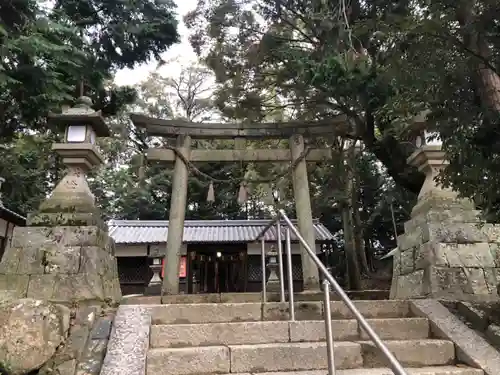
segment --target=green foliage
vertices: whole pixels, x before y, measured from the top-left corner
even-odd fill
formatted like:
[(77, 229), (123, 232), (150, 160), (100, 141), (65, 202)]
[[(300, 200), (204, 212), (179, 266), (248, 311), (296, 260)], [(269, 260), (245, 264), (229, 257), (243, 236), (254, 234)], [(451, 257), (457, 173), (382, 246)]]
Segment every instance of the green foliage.
[(409, 143), (415, 115), (429, 110), (427, 128), (438, 130), (444, 139), (451, 165), (441, 179), (444, 183), (452, 186), (466, 196), (472, 198), (494, 218), (500, 217), (499, 143), (500, 77), (499, 1), (375, 1), (325, 2), (298, 0), (277, 3), (265, 0), (251, 0), (235, 3), (230, 0), (220, 0), (213, 2), (199, 1), (197, 9), (186, 18), (192, 31), (191, 41), (198, 53), (214, 71), (221, 86), (217, 94), (221, 99), (217, 101), (228, 116), (248, 120), (258, 120), (276, 107), (276, 101), (268, 97), (280, 96), (280, 106), (298, 118), (327, 118), (333, 114), (345, 114), (352, 122), (354, 128), (337, 127), (336, 134), (362, 140), (366, 146), (385, 166), (398, 185), (417, 194), (423, 180), (421, 175), (404, 162), (415, 148)]
[(62, 166), (54, 156), (51, 150), (51, 145), (55, 139), (47, 136), (18, 134), (8, 146), (0, 149), (0, 174), (5, 180), (2, 186), (3, 204), (10, 209), (20, 214), (25, 215), (33, 211), (46, 196), (50, 189), (60, 177)]
[(59, 21), (63, 20), (79, 28), (87, 39), (85, 43), (94, 58), (88, 62), (102, 69), (125, 68), (123, 67), (133, 68), (137, 63), (146, 62), (153, 58), (161, 61), (161, 54), (169, 46), (178, 41), (178, 35), (176, 30), (177, 22), (172, 11), (176, 5), (171, 1), (147, 0), (128, 0), (124, 1), (108, 0), (58, 0), (55, 4), (51, 17)]
[(410, 5), (404, 2), (396, 7), (392, 1), (313, 2), (306, 0), (278, 3), (266, 0), (237, 2), (221, 0), (216, 2), (200, 1), (196, 10), (187, 17), (187, 24), (192, 29), (191, 43), (214, 72), (221, 86), (217, 93), (222, 111), (229, 117), (258, 121), (277, 108), (276, 96), (282, 108), (294, 119), (326, 119), (339, 114), (345, 114), (351, 122), (333, 129), (337, 136), (348, 136), (362, 140), (369, 149), (387, 168), (390, 175), (401, 185), (414, 192), (418, 192), (423, 181), (423, 176), (404, 162), (413, 149), (398, 141), (402, 126), (406, 126), (410, 118), (422, 109), (415, 100), (401, 100), (405, 95), (397, 79), (399, 66), (406, 58), (401, 35), (417, 17), (409, 9)]
[(124, 105), (133, 101), (135, 96), (133, 89), (111, 87), (108, 83), (117, 68), (130, 67), (159, 57), (161, 53), (178, 40), (172, 2), (121, 0), (87, 1), (60, 1), (53, 4), (43, 1), (27, 0), (0, 4), (0, 120), (2, 124), (0, 131), (0, 139), (11, 137), (18, 129), (45, 130), (46, 124), (45, 117), (49, 111), (57, 111), (62, 104), (67, 104), (82, 93), (93, 98), (96, 109), (102, 109), (104, 115), (115, 115)]
[[(157, 147), (167, 140), (142, 140), (124, 113), (112, 123), (116, 138), (104, 140), (101, 146), (108, 158), (107, 168), (102, 168), (92, 180), (92, 186), (102, 210), (107, 218), (124, 219), (168, 220), (170, 201), (175, 198), (172, 188), (171, 166), (153, 162), (142, 163), (141, 149), (145, 147)], [(139, 85), (137, 100), (130, 109), (160, 118), (176, 118), (194, 121), (201, 120), (206, 116), (217, 117), (217, 113), (210, 98), (210, 76), (206, 69), (194, 65), (183, 68), (178, 76), (164, 77), (154, 72)], [(186, 219), (230, 219), (262, 216), (263, 212), (251, 202), (245, 207), (237, 203), (238, 182), (214, 184), (215, 202), (207, 202), (207, 194), (210, 180), (190, 170)], [(245, 173), (241, 165), (222, 163), (209, 163), (198, 166), (201, 172), (219, 180), (228, 180), (240, 177)], [(197, 140), (192, 142), (194, 148), (232, 147), (232, 142), (210, 142), (202, 140)], [(139, 173), (141, 165), (144, 171), (144, 178)]]

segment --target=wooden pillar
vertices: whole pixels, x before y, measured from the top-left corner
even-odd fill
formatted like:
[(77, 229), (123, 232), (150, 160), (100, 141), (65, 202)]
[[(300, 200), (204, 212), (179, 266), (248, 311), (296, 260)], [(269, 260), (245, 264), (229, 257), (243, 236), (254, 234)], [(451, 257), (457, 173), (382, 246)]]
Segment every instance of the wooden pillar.
[[(315, 251), (316, 236), (313, 221), (311, 205), (306, 161), (304, 157), (297, 165), (292, 172), (292, 178), (297, 217), (298, 227), (300, 232), (311, 249)], [(307, 252), (301, 245), (301, 257), (303, 277), (303, 284), (304, 290), (319, 290), (319, 277), (318, 268), (307, 253)], [(304, 140), (302, 135), (293, 135), (290, 139), (290, 149), (293, 162), (299, 158), (304, 150)]]
[(189, 249), (189, 246), (186, 251), (186, 282), (187, 286), (186, 293), (188, 294), (192, 294), (193, 287), (192, 280), (192, 275), (193, 271), (192, 266), (192, 253)]
[[(188, 167), (181, 158), (176, 157), (174, 169), (170, 207), (165, 263), (165, 276), (163, 280), (162, 291), (162, 296), (165, 295), (179, 294), (179, 268), (181, 253), (186, 205), (187, 203)], [(176, 148), (187, 159), (189, 159), (191, 139), (190, 136), (178, 135)]]

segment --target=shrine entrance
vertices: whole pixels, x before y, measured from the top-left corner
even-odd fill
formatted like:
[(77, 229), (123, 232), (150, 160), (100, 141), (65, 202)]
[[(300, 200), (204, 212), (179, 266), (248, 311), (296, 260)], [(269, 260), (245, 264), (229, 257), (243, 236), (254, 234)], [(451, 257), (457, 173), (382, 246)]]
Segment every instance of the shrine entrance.
[(188, 294), (211, 293), (230, 293), (245, 292), (247, 280), (246, 274), (247, 264), (247, 255), (245, 250), (240, 252), (224, 249), (213, 251), (213, 249), (198, 249), (200, 250), (189, 251)]
[[(312, 122), (301, 121), (284, 123), (243, 123), (239, 124), (221, 123), (194, 123), (177, 120), (168, 120), (150, 117), (138, 114), (130, 114), (131, 119), (136, 127), (145, 129), (147, 136), (175, 139), (175, 145), (165, 145), (161, 148), (152, 148), (147, 151), (147, 159), (167, 163), (174, 163), (172, 189), (176, 197), (170, 201), (169, 226), (166, 253), (166, 263), (165, 272), (167, 276), (163, 279), (162, 294), (179, 294), (179, 281), (177, 275), (179, 269), (180, 253), (183, 237), (185, 213), (187, 202), (188, 178), (190, 172), (201, 174), (194, 164), (211, 162), (268, 163), (289, 163), (285, 173), (275, 178), (283, 178), (288, 175), (292, 182), (298, 228), (306, 242), (311, 248), (315, 247), (316, 238), (312, 214), (307, 168), (307, 162), (318, 163), (332, 158), (331, 148), (315, 148), (306, 144), (305, 137), (310, 141), (315, 138), (322, 139), (326, 136), (332, 136), (336, 125), (347, 127), (351, 127), (345, 116), (337, 116), (327, 120)], [(320, 280), (317, 267), (309, 257), (306, 250), (301, 245), (301, 258), (304, 290), (320, 290)], [(234, 286), (230, 280), (235, 271), (231, 271), (222, 277), (221, 268), (228, 268), (223, 261), (210, 258), (199, 262), (206, 264), (207, 272), (217, 272), (216, 283), (211, 286), (203, 285), (206, 290), (224, 290), (226, 283)], [(210, 149), (192, 148), (192, 138), (215, 140), (219, 139), (234, 140), (234, 149)], [(288, 149), (255, 149), (248, 147), (247, 140), (263, 140), (267, 139), (288, 139)], [(239, 182), (241, 195), (245, 197), (247, 183), (256, 182), (244, 176)], [(210, 181), (209, 190), (213, 190), (212, 177)], [(231, 265), (228, 269), (238, 268)]]

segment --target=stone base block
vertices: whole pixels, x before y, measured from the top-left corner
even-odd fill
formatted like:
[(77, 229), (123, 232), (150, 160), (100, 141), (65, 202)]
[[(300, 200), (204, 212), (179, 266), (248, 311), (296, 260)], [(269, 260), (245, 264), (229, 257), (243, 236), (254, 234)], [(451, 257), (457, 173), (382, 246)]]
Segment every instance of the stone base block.
[(266, 284), (266, 291), (270, 293), (280, 293), (280, 281), (278, 280), (268, 280), (268, 281)]
[(395, 275), (395, 282), (391, 291), (391, 298), (403, 299), (414, 298), (430, 298), (446, 300), (479, 301), (493, 301), (498, 299), (497, 289), (497, 285), (500, 281), (500, 268), (492, 268), (488, 269), (459, 267), (455, 268), (449, 267), (430, 266), (424, 270), (416, 270), (405, 275)]
[(16, 227), (13, 234), (11, 245), (6, 251), (0, 266), (0, 290), (10, 291), (20, 298), (26, 297), (49, 300), (60, 303), (86, 302), (118, 302), (121, 297), (116, 260), (114, 256), (114, 244), (112, 240), (104, 230), (98, 226), (85, 226), (81, 227), (63, 226), (55, 227)]
[(463, 199), (457, 198), (455, 193), (447, 194), (442, 195), (442, 190), (438, 195), (431, 194), (421, 198), (412, 209), (412, 217), (424, 216), (428, 215), (429, 219), (438, 221), (450, 219), (451, 220), (463, 222), (474, 222), (478, 221), (477, 215), (479, 211), (475, 210), (475, 206), (473, 202), (467, 199)]
[(428, 207), (416, 213), (405, 225), (405, 233), (398, 237), (398, 251), (394, 258), (391, 298), (431, 298), (478, 301), (491, 301), (499, 298), (497, 286), (500, 282), (500, 226), (489, 224), (481, 224), (478, 217), (479, 211), (474, 210), (470, 201), (462, 200), (439, 201), (427, 200), (419, 203), (421, 207)]
[(162, 285), (160, 284), (156, 284), (158, 285), (148, 285), (145, 289), (144, 295), (149, 296), (157, 296), (161, 294), (161, 289)]

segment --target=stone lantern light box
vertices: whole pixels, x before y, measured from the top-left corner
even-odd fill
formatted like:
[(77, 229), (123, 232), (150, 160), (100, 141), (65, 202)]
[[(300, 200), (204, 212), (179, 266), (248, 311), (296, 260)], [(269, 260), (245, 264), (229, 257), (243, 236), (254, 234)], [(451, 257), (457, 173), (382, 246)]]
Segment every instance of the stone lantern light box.
[(96, 133), (91, 125), (69, 125), (66, 130), (65, 135), (65, 143), (88, 143), (95, 144), (96, 140)]
[[(110, 132), (100, 112), (92, 110), (92, 100), (87, 97), (80, 97), (73, 107), (63, 109), (62, 113), (48, 115), (48, 122), (59, 128), (64, 137), (63, 143), (52, 144), (52, 150), (61, 156), (63, 164), (67, 167), (66, 173), (53, 190), (51, 196), (40, 205), (38, 214), (32, 216), (37, 222), (33, 220), (30, 224), (46, 224), (48, 216), (54, 216), (51, 220), (57, 220), (58, 224), (74, 222), (84, 223), (91, 225), (98, 220), (98, 216), (94, 197), (87, 182), (86, 175), (89, 170), (103, 163), (103, 159), (96, 146), (96, 137), (110, 137)], [(65, 212), (63, 216), (55, 214)], [(42, 219), (39, 213), (45, 213)]]
[(419, 135), (415, 138), (415, 147), (420, 148), (427, 145), (430, 146), (442, 146), (442, 141), (438, 132), (430, 132), (426, 130), (422, 131), (421, 131)]
[(92, 102), (90, 98), (86, 97), (80, 97), (74, 107), (65, 109), (61, 114), (49, 114), (49, 121), (57, 126), (64, 131), (64, 143), (58, 143), (53, 145), (53, 150), (63, 157), (63, 161), (68, 167), (71, 165), (78, 166), (86, 171), (87, 170), (102, 163), (102, 158), (95, 146), (97, 137), (106, 137), (110, 136), (109, 129), (101, 115), (100, 111), (95, 112), (92, 108)]

